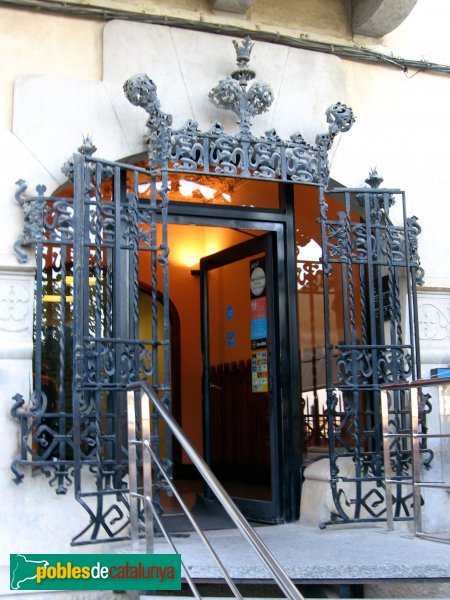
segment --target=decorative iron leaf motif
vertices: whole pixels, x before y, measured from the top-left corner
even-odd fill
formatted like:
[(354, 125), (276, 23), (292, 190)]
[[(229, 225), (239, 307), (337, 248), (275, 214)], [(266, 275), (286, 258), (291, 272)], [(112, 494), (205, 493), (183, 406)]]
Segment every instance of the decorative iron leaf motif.
[(25, 196), (27, 186), (24, 180), (20, 179), (15, 184), (19, 187), (14, 197), (23, 210), (24, 221), (22, 237), (14, 244), (14, 249), (19, 262), (23, 264), (27, 262), (28, 258), (28, 254), (24, 251), (24, 248), (32, 246), (43, 239), (44, 231), (44, 221), (45, 199), (44, 195), (46, 187), (40, 185), (36, 187), (37, 196)]
[(240, 43), (234, 42), (237, 60), (237, 69), (228, 77), (220, 81), (209, 93), (209, 99), (218, 108), (231, 111), (238, 117), (239, 132), (234, 135), (225, 133), (223, 126), (217, 122), (206, 132), (199, 131), (197, 122), (190, 121), (180, 130), (171, 130), (172, 118), (161, 111), (156, 85), (147, 75), (141, 74), (128, 79), (124, 85), (125, 95), (133, 105), (142, 107), (150, 115), (147, 122), (150, 163), (153, 169), (158, 165), (167, 167), (170, 161), (176, 169), (195, 172), (223, 174), (246, 177), (253, 177), (284, 181), (292, 181), (327, 185), (329, 177), (328, 152), (337, 134), (348, 131), (354, 122), (352, 109), (339, 102), (326, 109), (328, 132), (316, 136), (316, 146), (310, 146), (299, 133), (291, 136), (290, 140), (282, 141), (273, 129), (257, 140), (251, 133), (252, 118), (269, 110), (275, 95), (268, 84), (255, 82), (249, 85), (256, 75), (248, 66), (253, 44), (249, 37)]

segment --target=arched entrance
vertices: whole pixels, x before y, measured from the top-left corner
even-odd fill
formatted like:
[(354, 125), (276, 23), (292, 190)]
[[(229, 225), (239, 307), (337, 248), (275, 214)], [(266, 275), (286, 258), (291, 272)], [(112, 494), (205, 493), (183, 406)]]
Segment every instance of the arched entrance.
[[(167, 228), (167, 242), (170, 249), (168, 271), (170, 286), (169, 296), (180, 316), (180, 419), (184, 430), (197, 447), (202, 449), (206, 459), (249, 517), (267, 522), (291, 520), (298, 516), (301, 451), (300, 441), (290, 442), (299, 431), (292, 426), (299, 421), (299, 377), (296, 304), (289, 300), (288, 288), (295, 288), (295, 269), (292, 221), (288, 215), (282, 189), (277, 183), (170, 174), (168, 184), (170, 205)], [(257, 296), (250, 291), (251, 269), (255, 259), (265, 261), (266, 285)], [(141, 282), (151, 280), (150, 264), (140, 254), (139, 275)], [(174, 476), (189, 476), (189, 462), (174, 463)], [(157, 240), (162, 238), (162, 225), (156, 218)], [(179, 188), (189, 190), (182, 197)], [(225, 190), (226, 197), (216, 189)], [(207, 196), (217, 197), (215, 203)]]
[[(153, 82), (143, 75), (130, 79), (124, 86), (128, 100), (149, 112), (149, 167), (94, 159), (88, 144), (63, 171), (74, 181), (74, 198), (45, 198), (43, 188), (33, 200), (18, 198), (26, 210), (22, 245), (37, 244), (38, 265), (56, 254), (59, 261), (57, 281), (61, 324), (73, 315), (73, 411), (65, 413), (63, 400), (55, 417), (58, 431), (45, 429), (60, 452), (58, 461), (47, 451), (41, 454), (27, 441), (30, 435), (38, 442), (47, 405), (40, 378), (42, 362), (38, 348), (34, 404), (30, 413), (13, 411), (22, 423), (23, 450), (13, 469), (29, 463), (28, 453), (34, 453), (32, 463), (52, 472), (62, 494), (73, 473), (76, 497), (89, 514), (89, 525), (72, 540), (76, 544), (126, 538), (128, 520), (126, 432), (124, 428), (126, 390), (130, 383), (146, 378), (168, 408), (171, 400), (170, 300), (174, 301), (170, 271), (176, 267), (176, 249), (187, 257), (186, 238), (203, 238), (203, 249), (197, 256), (202, 285), (197, 307), (193, 307), (180, 329), (192, 324), (194, 314), (199, 320), (201, 369), (182, 369), (193, 380), (181, 384), (181, 395), (193, 393), (180, 412), (183, 425), (192, 428), (209, 461), (222, 469), (225, 483), (231, 473), (245, 479), (250, 471), (270, 484), (268, 497), (255, 491), (240, 500), (249, 517), (266, 521), (291, 521), (298, 516), (302, 438), (307, 439), (308, 426), (300, 421), (300, 364), (305, 365), (305, 380), (311, 380), (313, 431), (328, 440), (331, 485), (338, 517), (346, 522), (361, 520), (361, 511), (382, 503), (382, 458), (377, 403), (381, 382), (406, 378), (415, 368), (414, 291), (418, 272), (417, 225), (405, 219), (399, 228), (389, 222), (389, 209), (398, 190), (335, 190), (329, 197), (325, 193), (329, 172), (327, 153), (336, 135), (349, 129), (354, 121), (351, 110), (339, 103), (327, 109), (328, 133), (319, 135), (313, 148), (298, 134), (283, 142), (273, 130), (256, 139), (250, 132), (250, 119), (270, 106), (273, 94), (265, 84), (248, 84), (255, 74), (247, 68), (252, 43), (247, 39), (237, 48), (238, 70), (211, 91), (211, 101), (238, 114), (239, 133), (229, 136), (217, 122), (205, 133), (193, 121), (181, 130), (171, 130), (171, 116), (162, 112)], [(259, 431), (267, 423), (256, 462), (243, 454), (228, 464), (226, 439), (213, 446), (225, 431), (231, 431), (231, 450), (250, 438), (251, 424), (258, 419)], [(242, 364), (248, 391), (238, 392), (249, 406), (224, 405), (225, 419), (215, 405), (225, 382), (234, 397), (233, 363)], [(152, 432), (156, 450), (169, 474), (173, 466), (171, 440), (155, 417)], [(145, 340), (139, 333), (139, 283), (145, 283), (151, 292), (151, 323)], [(192, 307), (186, 291), (199, 284), (194, 264), (177, 275), (183, 297), (176, 307)], [(58, 335), (60, 399), (67, 379), (66, 338), (63, 327)], [(409, 342), (403, 340), (400, 281), (404, 275), (409, 299)], [(41, 340), (40, 319), (43, 313), (42, 278), (38, 271), (36, 340)], [(326, 409), (319, 412), (320, 360), (324, 360)], [(401, 447), (395, 449), (399, 475), (410, 458)], [(313, 242), (321, 247), (321, 255), (303, 256), (301, 250)], [(356, 471), (351, 477), (341, 474), (342, 458), (350, 460)], [(397, 427), (401, 429), (402, 397), (392, 409)], [(231, 323), (246, 306), (246, 322), (233, 329)], [(165, 491), (164, 481), (156, 480), (154, 504)], [(246, 339), (244, 354), (235, 355), (240, 334)], [(220, 238), (223, 244), (209, 250), (205, 241)], [(382, 509), (370, 513), (371, 520), (383, 520)], [(400, 490), (398, 501), (399, 518), (405, 506)], [(238, 275), (237, 267), (245, 262), (246, 275)], [(350, 483), (351, 491), (343, 490), (341, 482)]]

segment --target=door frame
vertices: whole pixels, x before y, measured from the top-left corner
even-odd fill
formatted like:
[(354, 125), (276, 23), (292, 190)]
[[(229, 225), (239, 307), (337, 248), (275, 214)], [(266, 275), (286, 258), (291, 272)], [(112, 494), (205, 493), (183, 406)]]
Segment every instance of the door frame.
[(279, 446), (280, 394), (278, 382), (280, 369), (279, 337), (280, 329), (279, 323), (278, 264), (276, 249), (277, 241), (280, 231), (270, 231), (231, 246), (213, 254), (200, 259), (201, 293), (201, 332), (203, 364), (203, 424), (204, 456), (207, 463), (212, 467), (211, 446), (211, 406), (210, 343), (211, 339), (210, 328), (209, 284), (208, 275), (210, 271), (247, 259), (261, 253), (265, 253), (265, 270), (268, 275), (266, 286), (267, 308), (267, 351), (271, 357), (269, 363), (269, 383), (268, 396), (270, 455), (270, 478), (271, 500), (235, 497), (234, 500), (248, 518), (256, 521), (269, 522), (278, 522), (280, 518), (280, 494), (281, 490), (279, 464), (278, 458), (280, 454)]
[[(235, 229), (249, 229), (262, 230), (276, 233), (275, 249), (279, 292), (278, 298), (279, 314), (278, 324), (279, 332), (278, 362), (279, 366), (278, 380), (279, 392), (279, 430), (275, 432), (278, 452), (277, 463), (280, 485), (277, 515), (273, 522), (291, 522), (299, 518), (302, 457), (301, 452), (301, 429), (300, 425), (301, 413), (301, 392), (298, 336), (295, 231), (292, 206), (291, 202), (283, 202), (287, 209), (260, 209), (251, 207), (234, 207), (178, 202), (171, 201), (167, 223), (224, 227)], [(281, 186), (286, 189), (292, 186)]]

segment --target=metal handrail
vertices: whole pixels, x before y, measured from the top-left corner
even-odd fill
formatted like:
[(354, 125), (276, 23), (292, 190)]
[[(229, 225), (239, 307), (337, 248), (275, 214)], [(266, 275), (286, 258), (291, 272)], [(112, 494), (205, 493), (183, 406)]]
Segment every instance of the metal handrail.
[(420, 379), (419, 380), (400, 382), (381, 384), (381, 390), (390, 390), (405, 389), (425, 387), (429, 387), (439, 385), (443, 385), (450, 384), (450, 377), (442, 377), (437, 378)]
[[(210, 543), (194, 517), (168, 475), (150, 445), (147, 441), (143, 441), (143, 445), (147, 450), (156, 466), (170, 488), (201, 540), (207, 548), (222, 574), (225, 580), (236, 598), (241, 599), (239, 591), (232, 580), (218, 555)], [(146, 496), (145, 501), (151, 505), (154, 516), (157, 521), (159, 526), (167, 539), (171, 539), (164, 532), (164, 527), (160, 518), (154, 508), (150, 497)]]
[[(450, 543), (449, 540), (423, 532), (421, 488), (450, 489), (450, 485), (444, 482), (425, 482), (421, 480), (420, 463), (420, 447), (419, 443), (420, 439), (437, 438), (449, 438), (450, 434), (438, 433), (424, 433), (419, 430), (419, 389), (423, 388), (450, 384), (450, 377), (436, 377), (406, 382), (387, 383), (381, 386), (381, 405), (382, 411), (385, 484), (386, 494), (386, 513), (387, 529), (392, 531), (394, 522), (393, 511), (393, 495), (388, 490), (388, 485), (411, 485), (413, 492), (414, 522), (414, 534), (419, 537)], [(389, 423), (388, 392), (402, 392), (409, 393), (409, 413), (411, 421), (409, 432), (389, 432)], [(411, 475), (400, 477), (394, 475), (390, 463), (390, 446), (386, 441), (393, 438), (407, 438), (411, 439), (412, 463), (412, 471)]]
[[(291, 600), (304, 600), (303, 596), (283, 568), (257, 534), (203, 459), (188, 439), (182, 429), (173, 418), (152, 387), (145, 380), (129, 384), (128, 389), (134, 400), (134, 392), (138, 390), (148, 398), (181, 446), (197, 469), (204, 480), (231, 519), (267, 569), (287, 598)], [(147, 451), (151, 450), (150, 444), (144, 438), (142, 445)], [(151, 504), (151, 497), (145, 493), (146, 502)], [(156, 459), (154, 452), (149, 452), (150, 459)], [(186, 513), (191, 522), (193, 517)], [(170, 489), (174, 490), (173, 483)], [(167, 476), (165, 481), (170, 481)], [(216, 557), (212, 556), (216, 562)]]

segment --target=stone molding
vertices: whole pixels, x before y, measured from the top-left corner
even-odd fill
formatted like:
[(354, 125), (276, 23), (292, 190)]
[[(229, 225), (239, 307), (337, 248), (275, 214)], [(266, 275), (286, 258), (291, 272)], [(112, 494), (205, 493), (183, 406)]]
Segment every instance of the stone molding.
[(14, 272), (9, 269), (0, 271), (0, 359), (31, 359), (33, 347), (32, 341), (33, 327), (34, 281), (34, 270), (26, 271), (18, 269)]
[(421, 350), (421, 359), (423, 363), (434, 364), (448, 364), (450, 360), (450, 291), (429, 291), (425, 290), (418, 293), (418, 311), (419, 335)]
[(398, 27), (406, 18), (410, 13), (418, 0), (352, 0), (352, 25), (353, 33), (374, 37), (381, 37), (389, 33)]

